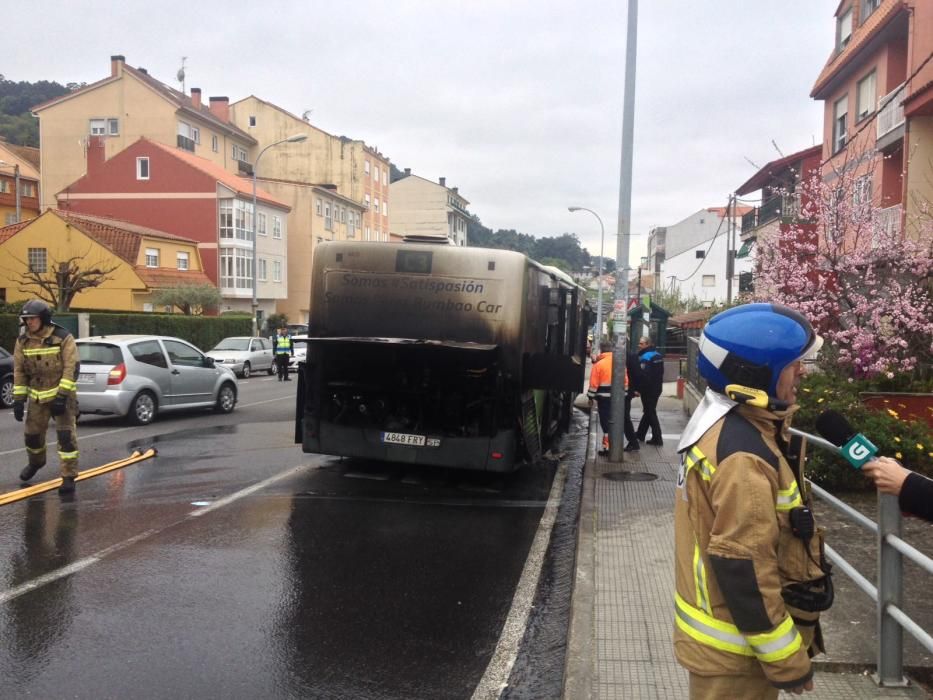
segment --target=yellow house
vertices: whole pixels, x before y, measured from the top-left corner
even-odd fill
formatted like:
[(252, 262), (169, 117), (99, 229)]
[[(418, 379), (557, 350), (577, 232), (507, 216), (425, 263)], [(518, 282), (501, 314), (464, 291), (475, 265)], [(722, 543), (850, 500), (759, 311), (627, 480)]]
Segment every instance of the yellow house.
[(22, 146), (15, 146), (0, 138), (0, 225), (8, 225), (36, 217), (39, 212), (39, 173), (38, 169), (39, 149)]
[(56, 196), (67, 199), (67, 187), (86, 173), (86, 150), (89, 136), (102, 136), (105, 142), (105, 158), (109, 159), (141, 137), (190, 152), (214, 162), (233, 174), (248, 170), (255, 139), (230, 121), (228, 97), (209, 97), (209, 104), (202, 103), (200, 88), (191, 88), (190, 96), (155, 79), (145, 69), (128, 66), (123, 55), (111, 56), (110, 76), (32, 108), (33, 113), (39, 118), (41, 150), (41, 208), (56, 207)]
[(25, 287), (23, 277), (30, 269), (43, 280), (54, 280), (60, 264), (74, 260), (81, 270), (107, 270), (107, 279), (100, 286), (79, 292), (71, 303), (72, 308), (123, 311), (155, 311), (152, 296), (157, 290), (185, 285), (212, 284), (203, 270), (196, 241), (118, 220), (51, 209), (47, 209), (39, 218), (0, 228), (0, 301), (17, 302), (38, 296), (35, 287)]

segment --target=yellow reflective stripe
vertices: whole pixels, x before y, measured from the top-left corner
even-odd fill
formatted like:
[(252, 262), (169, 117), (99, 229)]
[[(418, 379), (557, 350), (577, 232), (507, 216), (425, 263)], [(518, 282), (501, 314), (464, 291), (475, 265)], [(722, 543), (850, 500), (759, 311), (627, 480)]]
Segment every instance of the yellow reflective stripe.
[(58, 387), (54, 387), (46, 390), (39, 390), (30, 388), (29, 393), (31, 397), (39, 401), (46, 399), (53, 398), (57, 395), (58, 391)]
[(37, 448), (33, 448), (27, 447), (26, 449), (28, 453), (35, 454), (42, 454), (46, 452), (46, 448), (44, 445), (43, 447)]
[(29, 348), (24, 348), (22, 351), (25, 356), (29, 357), (59, 354), (61, 350), (61, 346), (49, 346), (51, 347)]
[(802, 639), (791, 617), (787, 616), (783, 622), (773, 631), (755, 635), (749, 635), (747, 638), (755, 652), (758, 659), (764, 662), (776, 662), (788, 658), (799, 650), (802, 645)]
[(59, 391), (70, 392), (76, 392), (77, 385), (74, 381), (65, 379), (61, 379), (58, 387)]
[(13, 390), (13, 396), (24, 396), (28, 395), (28, 387), (24, 385), (14, 385)]
[(706, 481), (710, 481), (713, 474), (715, 474), (716, 469), (695, 445), (690, 450), (684, 453), (684, 463), (687, 469), (696, 469), (698, 474)]
[(695, 539), (694, 558), (693, 562), (694, 574), (694, 581), (696, 592), (696, 599), (700, 608), (707, 613), (711, 613), (711, 607), (709, 601), (709, 595), (705, 568), (699, 546)]
[(676, 624), (684, 633), (699, 642), (717, 649), (739, 655), (754, 657), (755, 653), (735, 626), (718, 620), (685, 602), (681, 596), (675, 592), (676, 614)]
[(60, 459), (67, 460), (77, 460), (79, 455), (79, 451), (68, 452), (58, 451), (58, 455)]
[(788, 511), (796, 507), (802, 506), (803, 502), (801, 496), (798, 485), (795, 481), (790, 488), (779, 490), (775, 506), (777, 511)]
[(687, 603), (679, 594), (675, 592), (676, 614), (676, 625), (686, 634), (697, 641), (717, 649), (745, 656), (754, 656), (763, 662), (774, 662), (783, 660), (797, 652), (802, 646), (802, 639), (789, 615), (773, 630), (769, 632), (746, 636), (741, 633), (736, 626), (719, 620)]

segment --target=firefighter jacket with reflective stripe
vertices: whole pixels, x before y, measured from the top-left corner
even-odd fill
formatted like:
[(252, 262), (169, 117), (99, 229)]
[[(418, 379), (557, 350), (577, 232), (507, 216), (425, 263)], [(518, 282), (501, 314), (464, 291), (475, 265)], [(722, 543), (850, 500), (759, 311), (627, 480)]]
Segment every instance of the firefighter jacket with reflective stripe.
[(76, 393), (76, 376), (78, 365), (78, 357), (76, 344), (72, 335), (64, 329), (53, 324), (44, 327), (34, 334), (27, 332), (17, 338), (14, 350), (14, 383), (13, 392), (14, 400), (23, 400), (30, 398), (41, 403), (51, 402), (60, 394), (66, 397), (74, 397)]
[[(809, 656), (819, 651), (818, 613), (791, 607), (784, 600), (788, 587), (822, 579), (821, 559), (822, 535), (819, 531), (807, 544), (792, 533), (789, 512), (804, 505), (807, 495), (801, 492), (802, 440), (789, 441), (789, 421), (797, 406), (777, 413), (740, 404), (724, 415), (693, 444), (683, 449), (675, 503), (675, 653), (680, 663), (698, 676), (764, 674), (775, 687), (790, 688), (803, 684), (812, 674)], [(800, 454), (788, 457), (790, 443)], [(809, 640), (818, 639), (813, 650)]]
[[(599, 355), (591, 368), (588, 391), (587, 396), (591, 401), (599, 397), (607, 399), (611, 398), (612, 366), (612, 352), (604, 352)], [(628, 372), (626, 372), (625, 387), (627, 388), (629, 383)]]

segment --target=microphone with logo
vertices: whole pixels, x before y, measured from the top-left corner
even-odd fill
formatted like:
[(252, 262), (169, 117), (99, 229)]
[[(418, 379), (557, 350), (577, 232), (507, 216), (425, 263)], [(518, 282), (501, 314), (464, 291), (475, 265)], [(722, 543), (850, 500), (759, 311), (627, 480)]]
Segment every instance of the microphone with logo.
[(841, 449), (842, 456), (856, 469), (861, 469), (863, 465), (872, 460), (878, 453), (878, 448), (865, 436), (856, 432), (847, 419), (839, 413), (833, 410), (826, 410), (816, 419), (816, 430), (827, 440)]

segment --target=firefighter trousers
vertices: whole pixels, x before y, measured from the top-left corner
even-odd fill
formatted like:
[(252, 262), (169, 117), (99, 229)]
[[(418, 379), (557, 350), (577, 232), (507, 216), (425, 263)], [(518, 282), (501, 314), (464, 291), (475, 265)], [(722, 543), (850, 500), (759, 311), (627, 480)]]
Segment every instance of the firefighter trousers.
[(78, 475), (78, 453), (76, 427), (77, 401), (73, 397), (68, 399), (65, 413), (54, 418), (51, 413), (51, 403), (39, 403), (30, 397), (25, 422), (25, 431), (24, 440), (30, 466), (40, 467), (46, 465), (46, 434), (50, 418), (55, 420), (61, 476), (66, 477), (73, 477)]

